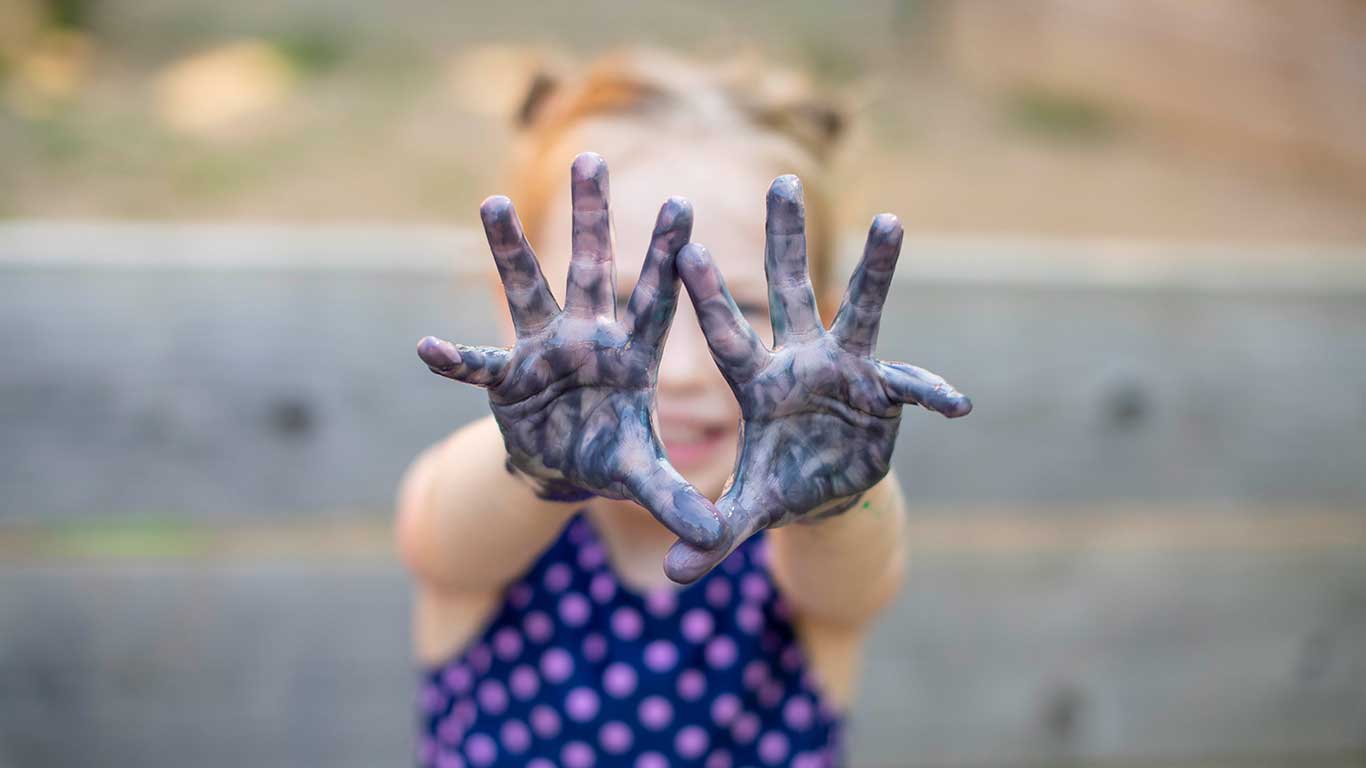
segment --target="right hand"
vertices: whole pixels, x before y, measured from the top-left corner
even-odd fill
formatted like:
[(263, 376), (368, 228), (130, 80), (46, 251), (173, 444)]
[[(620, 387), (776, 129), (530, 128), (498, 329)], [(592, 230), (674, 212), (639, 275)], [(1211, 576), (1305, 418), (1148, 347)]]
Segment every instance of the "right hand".
[(509, 199), (496, 195), (481, 205), (482, 221), (505, 291), (516, 334), (513, 348), (461, 346), (429, 336), (420, 341), (417, 353), (435, 374), (486, 388), (512, 466), (542, 482), (543, 490), (566, 485), (592, 495), (635, 501), (684, 541), (709, 550), (723, 543), (727, 535), (717, 509), (669, 464), (657, 431), (655, 413), (657, 370), (678, 299), (679, 281), (674, 259), (691, 236), (692, 212), (688, 201), (673, 197), (662, 205), (640, 278), (630, 298), (624, 320), (617, 321), (607, 170), (601, 156), (584, 152), (572, 165), (573, 249), (563, 310), (553, 297)]

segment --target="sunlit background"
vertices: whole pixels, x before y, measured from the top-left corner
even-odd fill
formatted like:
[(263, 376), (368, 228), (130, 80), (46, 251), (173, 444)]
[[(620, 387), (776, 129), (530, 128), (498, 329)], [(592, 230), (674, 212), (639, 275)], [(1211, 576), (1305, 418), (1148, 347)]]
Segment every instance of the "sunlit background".
[(1356, 0), (883, 0), (861, 3), (575, 3), (318, 0), (0, 0), (0, 766), (394, 766), (411, 762), (415, 673), (408, 656), (408, 590), (389, 538), (390, 499), (401, 468), (422, 448), (486, 409), (479, 394), (436, 381), (414, 357), (413, 342), (426, 332), (474, 342), (497, 338), (475, 207), (498, 188), (511, 117), (535, 74), (627, 45), (666, 48), (707, 61), (738, 56), (791, 68), (853, 111), (835, 180), (848, 236), (881, 209), (900, 214), (909, 236), (880, 351), (939, 371), (975, 398), (977, 412), (959, 423), (912, 415), (896, 458), (912, 505), (910, 581), (870, 642), (852, 733), (853, 765), (1366, 766), (1366, 5)]

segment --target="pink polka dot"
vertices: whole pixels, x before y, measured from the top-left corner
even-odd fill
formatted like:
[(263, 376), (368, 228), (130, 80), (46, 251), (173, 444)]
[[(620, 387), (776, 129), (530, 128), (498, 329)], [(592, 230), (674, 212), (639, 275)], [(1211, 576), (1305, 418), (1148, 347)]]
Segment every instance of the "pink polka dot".
[(735, 663), (738, 651), (734, 642), (731, 638), (724, 636), (719, 636), (712, 639), (706, 646), (705, 655), (708, 664), (713, 668), (720, 669), (729, 667)]
[(740, 744), (748, 744), (757, 737), (761, 722), (755, 714), (748, 712), (744, 712), (737, 717), (731, 727), (731, 734), (733, 739)]
[(732, 597), (732, 587), (730, 581), (723, 576), (717, 575), (706, 585), (706, 600), (713, 608), (724, 609), (729, 605)]
[(451, 751), (442, 750), (437, 754), (435, 764), (437, 768), (465, 768), (466, 764), (459, 754)]
[(561, 619), (564, 623), (572, 627), (579, 627), (586, 623), (591, 613), (591, 606), (587, 599), (581, 594), (577, 592), (569, 592), (562, 597), (558, 605), (558, 612)]
[(625, 641), (631, 641), (639, 638), (643, 630), (643, 620), (639, 612), (628, 606), (624, 606), (617, 609), (612, 615), (611, 619), (612, 631), (619, 638)]
[(801, 667), (803, 658), (801, 650), (796, 644), (792, 644), (783, 649), (780, 655), (780, 664), (785, 671), (794, 672)]
[(565, 700), (565, 710), (571, 719), (581, 722), (586, 722), (593, 719), (597, 715), (600, 705), (598, 696), (592, 689), (585, 687), (579, 687), (570, 691)]
[(758, 538), (754, 542), (749, 554), (751, 561), (757, 566), (761, 568), (767, 568), (770, 561), (770, 545), (767, 538)]
[(481, 643), (472, 647), (467, 654), (467, 658), (470, 664), (477, 673), (482, 674), (487, 672), (492, 662), (492, 653), (486, 644)]
[(742, 680), (745, 687), (752, 690), (758, 688), (767, 680), (769, 675), (767, 665), (764, 661), (757, 659), (746, 664), (742, 673)]
[(468, 666), (464, 664), (456, 664), (445, 671), (442, 676), (445, 686), (452, 692), (458, 695), (465, 695), (471, 688), (473, 676)]
[(714, 627), (714, 621), (711, 615), (704, 608), (695, 608), (688, 611), (682, 616), (681, 629), (683, 635), (690, 643), (702, 643), (710, 637)]
[(594, 543), (590, 543), (583, 546), (580, 550), (577, 557), (578, 562), (581, 568), (591, 571), (596, 569), (603, 565), (605, 561), (605, 552), (601, 545)]
[(546, 650), (541, 656), (540, 663), (542, 676), (550, 683), (557, 684), (565, 681), (572, 674), (574, 666), (572, 658), (564, 648), (553, 647)]
[(528, 639), (533, 642), (542, 644), (548, 641), (552, 636), (554, 629), (553, 623), (547, 614), (542, 611), (530, 611), (523, 620), (523, 629)]
[(464, 737), (465, 730), (461, 722), (453, 718), (447, 718), (441, 722), (437, 729), (437, 736), (440, 741), (450, 746), (454, 747), (460, 744)]
[(746, 574), (741, 580), (741, 593), (744, 599), (756, 602), (762, 602), (770, 595), (770, 589), (765, 578), (758, 573), (751, 572)]
[(752, 635), (759, 632), (763, 624), (762, 612), (755, 604), (746, 602), (739, 605), (736, 609), (736, 624), (742, 631)]
[(706, 750), (709, 744), (708, 734), (701, 727), (694, 725), (689, 725), (679, 730), (675, 740), (675, 749), (679, 756), (685, 759), (690, 760), (700, 757)]
[(783, 763), (788, 756), (790, 747), (788, 738), (785, 734), (775, 731), (769, 731), (760, 738), (758, 752), (761, 760), (770, 765), (778, 765)]
[(811, 727), (813, 720), (813, 708), (805, 695), (793, 696), (783, 707), (783, 720), (793, 731), (804, 731)]
[(493, 715), (498, 715), (506, 710), (508, 702), (507, 692), (501, 683), (496, 680), (489, 679), (480, 683), (477, 690), (477, 698), (479, 706), (483, 711)]
[(732, 759), (730, 753), (726, 750), (722, 749), (711, 752), (704, 764), (704, 768), (732, 768)]
[(530, 721), (532, 729), (539, 738), (546, 739), (553, 739), (559, 734), (561, 727), (560, 717), (554, 709), (546, 705), (536, 705), (530, 713)]
[(644, 663), (651, 670), (658, 673), (664, 673), (672, 669), (677, 663), (679, 655), (677, 648), (671, 641), (661, 639), (649, 643), (644, 650)]
[(525, 701), (534, 698), (540, 687), (540, 679), (536, 672), (529, 665), (523, 664), (514, 668), (509, 675), (509, 688), (513, 696), (519, 700)]
[(604, 604), (610, 601), (615, 595), (617, 588), (616, 580), (610, 573), (604, 572), (595, 575), (590, 582), (589, 593), (593, 600), (600, 604)]
[(526, 768), (558, 768), (551, 760), (544, 758), (535, 758), (526, 763)]
[(519, 720), (512, 719), (505, 722), (500, 729), (500, 740), (505, 750), (513, 754), (521, 754), (529, 748), (531, 741), (531, 734), (526, 724)]
[(630, 749), (633, 742), (633, 735), (630, 729), (625, 723), (618, 721), (612, 721), (603, 725), (599, 732), (599, 744), (603, 751), (609, 754), (618, 755), (625, 753)]
[(646, 595), (646, 609), (657, 618), (664, 618), (670, 616), (677, 608), (677, 595), (675, 589), (666, 587), (652, 590)]
[(446, 697), (437, 686), (429, 683), (423, 686), (420, 691), (418, 696), (420, 708), (427, 714), (434, 714), (444, 709), (448, 702)]
[(604, 672), (603, 685), (605, 691), (610, 695), (616, 698), (625, 698), (629, 696), (635, 691), (637, 683), (637, 675), (631, 667), (621, 662), (614, 662), (608, 666)]
[(530, 585), (523, 582), (519, 582), (509, 587), (507, 594), (507, 598), (512, 607), (518, 610), (523, 610), (529, 605), (533, 596), (533, 591)]
[(477, 719), (478, 715), (478, 710), (473, 700), (469, 699), (462, 699), (456, 703), (452, 710), (451, 716), (467, 729), (473, 725)]
[(512, 661), (520, 655), (523, 647), (522, 639), (518, 632), (511, 627), (503, 627), (494, 634), (493, 641), (494, 652), (502, 661)]
[(792, 762), (792, 768), (825, 768), (826, 763), (818, 753), (809, 751), (805, 751), (794, 755)]
[(572, 573), (568, 565), (564, 563), (555, 563), (546, 570), (544, 577), (544, 585), (550, 592), (555, 593), (563, 592), (570, 584), (572, 580)]
[(636, 760), (634, 764), (634, 768), (669, 768), (669, 761), (661, 753), (650, 751), (641, 754)]
[(581, 518), (577, 518), (567, 528), (566, 535), (569, 541), (577, 545), (583, 544), (592, 539), (592, 531), (587, 522)]
[(596, 761), (596, 754), (589, 745), (580, 741), (575, 741), (565, 744), (560, 753), (562, 765), (566, 768), (592, 768)]
[(482, 767), (491, 765), (497, 760), (497, 748), (495, 742), (488, 734), (477, 733), (468, 737), (464, 746), (467, 757), (471, 765)]
[(677, 693), (681, 700), (688, 701), (695, 701), (703, 697), (706, 690), (706, 676), (698, 669), (687, 669), (679, 674), (677, 682)]
[(640, 704), (638, 710), (638, 717), (643, 726), (651, 730), (661, 730), (669, 725), (673, 717), (673, 708), (668, 700), (660, 696), (647, 696)]
[(582, 646), (582, 652), (585, 659), (591, 663), (598, 663), (607, 655), (608, 647), (607, 640), (602, 634), (594, 632), (585, 636)]
[(779, 681), (775, 679), (769, 679), (760, 686), (758, 693), (758, 698), (760, 705), (766, 708), (772, 708), (777, 706), (782, 699), (785, 691), (783, 684)]
[(780, 595), (775, 598), (772, 607), (774, 615), (779, 619), (785, 621), (792, 621), (793, 614), (790, 602)]

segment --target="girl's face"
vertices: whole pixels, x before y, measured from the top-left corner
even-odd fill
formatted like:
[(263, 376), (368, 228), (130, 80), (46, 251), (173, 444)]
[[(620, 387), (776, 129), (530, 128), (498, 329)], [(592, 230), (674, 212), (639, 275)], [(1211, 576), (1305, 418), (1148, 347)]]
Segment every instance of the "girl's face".
[[(764, 257), (765, 193), (775, 173), (752, 162), (728, 160), (747, 157), (742, 146), (635, 148), (631, 155), (615, 158), (606, 154), (610, 176), (610, 201), (616, 236), (615, 249), (619, 319), (640, 273), (659, 207), (672, 194), (690, 199), (694, 213), (693, 241), (706, 246), (722, 271), (737, 303), (760, 336), (771, 345)], [(731, 473), (738, 444), (739, 406), (712, 359), (690, 300), (681, 286), (679, 302), (659, 371), (658, 412), (661, 436), (671, 463), (704, 494), (715, 499)], [(565, 183), (549, 203), (544, 228), (528, 235), (555, 292), (561, 295), (571, 251), (571, 208), (566, 161)]]

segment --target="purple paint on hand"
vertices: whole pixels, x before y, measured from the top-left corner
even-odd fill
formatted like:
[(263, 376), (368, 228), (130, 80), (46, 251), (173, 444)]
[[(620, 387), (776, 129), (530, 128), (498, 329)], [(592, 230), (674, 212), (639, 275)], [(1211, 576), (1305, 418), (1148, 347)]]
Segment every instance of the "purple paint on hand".
[(809, 521), (846, 511), (887, 474), (904, 404), (920, 405), (952, 418), (968, 414), (972, 403), (934, 373), (905, 364), (880, 361), (873, 356), (883, 308), (902, 243), (902, 229), (896, 218), (887, 213), (873, 218), (864, 252), (832, 327), (827, 331), (821, 321), (808, 271), (802, 187), (795, 175), (774, 180), (768, 194), (765, 259), (775, 346), (769, 350), (742, 314), (706, 248), (691, 243), (677, 255), (678, 269), (693, 304), (715, 361), (741, 405), (741, 442), (730, 484), (716, 504), (732, 537), (725, 545), (707, 548), (680, 539), (666, 557), (666, 571), (673, 580), (687, 584), (698, 579), (757, 531), (794, 522)]

